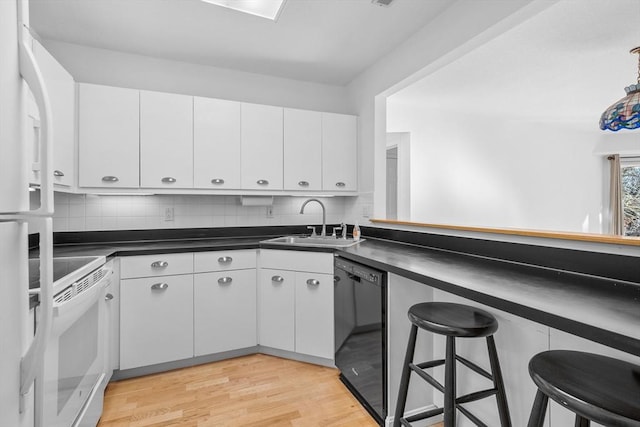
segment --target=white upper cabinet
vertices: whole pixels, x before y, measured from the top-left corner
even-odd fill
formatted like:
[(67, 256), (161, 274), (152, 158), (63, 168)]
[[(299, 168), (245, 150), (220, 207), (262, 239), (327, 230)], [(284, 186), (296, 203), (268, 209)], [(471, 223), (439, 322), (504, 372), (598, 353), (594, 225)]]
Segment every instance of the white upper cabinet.
[(43, 75), (48, 90), (52, 112), (53, 128), (53, 154), (54, 184), (66, 186), (73, 186), (74, 180), (75, 114), (75, 83), (73, 78), (41, 44), (34, 40), (33, 45), (34, 55)]
[(241, 182), (241, 148), (240, 144), (241, 116), (241, 104), (238, 102), (198, 97), (194, 97), (194, 122), (193, 126), (194, 156), (194, 184), (195, 188), (220, 189), (239, 189)]
[(284, 190), (311, 190), (316, 191), (322, 189), (322, 113), (318, 112), (285, 108), (284, 113)]
[(80, 83), (78, 87), (79, 93), (79, 187), (87, 187), (137, 188), (139, 184), (139, 90)]
[(263, 190), (283, 190), (283, 108), (271, 106), (242, 103), (241, 112), (241, 154), (242, 164), (241, 169), (242, 189)]
[(140, 173), (141, 187), (148, 188), (193, 188), (193, 97), (184, 95), (156, 92), (140, 91)]
[[(332, 194), (354, 194), (357, 190), (357, 117), (353, 116), (167, 93), (119, 88), (82, 83), (78, 85), (79, 175), (78, 186), (88, 190), (113, 188), (162, 189), (161, 193), (198, 194), (233, 194), (230, 189), (242, 194), (266, 193), (292, 195), (308, 192)], [(32, 145), (37, 145), (39, 120), (35, 111), (29, 122)], [(35, 183), (38, 178), (38, 159), (34, 152), (32, 161), (34, 172), (30, 178)], [(73, 150), (64, 158), (74, 165)]]
[(323, 182), (322, 189), (329, 192), (350, 191), (357, 191), (357, 116), (329, 113), (322, 113), (322, 166)]

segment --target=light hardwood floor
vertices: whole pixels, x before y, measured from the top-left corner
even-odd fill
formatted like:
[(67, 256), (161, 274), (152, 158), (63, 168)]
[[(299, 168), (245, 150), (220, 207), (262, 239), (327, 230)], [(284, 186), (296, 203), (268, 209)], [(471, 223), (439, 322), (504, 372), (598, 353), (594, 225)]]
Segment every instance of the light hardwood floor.
[(338, 379), (338, 370), (259, 354), (248, 356), (137, 378), (110, 383), (106, 390), (103, 414), (98, 427), (178, 426), (182, 427), (229, 426), (286, 426), (301, 427), (326, 426), (373, 427), (378, 426)]

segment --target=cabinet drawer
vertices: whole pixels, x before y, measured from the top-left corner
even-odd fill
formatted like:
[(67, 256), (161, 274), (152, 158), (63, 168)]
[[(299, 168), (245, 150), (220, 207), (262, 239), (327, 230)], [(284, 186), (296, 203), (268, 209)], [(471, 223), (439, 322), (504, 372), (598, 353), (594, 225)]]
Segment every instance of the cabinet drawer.
[(237, 250), (194, 253), (194, 270), (196, 273), (203, 272), (209, 272), (245, 269), (252, 269), (256, 267), (256, 250)]
[(310, 252), (262, 249), (260, 252), (260, 267), (265, 268), (296, 271), (313, 272), (328, 274), (333, 274), (333, 254), (321, 252)]
[(123, 257), (121, 260), (121, 278), (129, 278), (159, 276), (173, 275), (178, 274), (187, 274), (193, 272), (193, 253), (178, 253), (174, 254), (165, 254), (149, 255), (130, 257)]

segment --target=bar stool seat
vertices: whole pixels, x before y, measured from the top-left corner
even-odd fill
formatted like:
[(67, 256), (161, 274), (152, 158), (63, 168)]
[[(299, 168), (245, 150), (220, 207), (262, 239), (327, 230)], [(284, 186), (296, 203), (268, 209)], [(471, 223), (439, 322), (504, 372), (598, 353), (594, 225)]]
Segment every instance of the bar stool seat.
[(498, 328), (498, 323), (494, 317), (489, 313), (475, 307), (453, 303), (422, 303), (414, 305), (409, 309), (408, 314), (410, 321), (418, 327), (437, 334), (456, 337), (484, 337), (493, 334)]
[[(486, 427), (484, 423), (462, 405), (493, 396), (496, 398), (501, 427), (510, 427), (511, 423), (504, 386), (493, 335), (498, 330), (498, 322), (491, 314), (478, 308), (462, 304), (439, 302), (418, 303), (409, 308), (408, 317), (411, 322), (411, 328), (403, 368), (394, 419), (394, 427), (411, 427), (410, 423), (443, 414), (445, 427), (452, 427), (456, 425), (456, 412), (459, 411), (477, 426)], [(432, 409), (408, 417), (404, 414), (411, 372), (416, 373), (419, 377), (444, 394), (444, 407)], [(446, 352), (445, 359), (417, 363), (413, 361), (418, 328), (437, 334), (446, 336)], [(477, 338), (486, 336), (491, 372), (485, 370), (471, 361), (464, 358), (456, 353), (455, 344), (457, 338)], [(458, 362), (489, 380), (493, 383), (493, 387), (461, 396), (456, 395), (456, 366)], [(445, 372), (445, 384), (443, 385), (425, 371), (443, 364)]]
[(608, 426), (640, 426), (640, 366), (605, 356), (577, 351), (554, 350), (539, 353), (530, 360), (529, 372), (538, 389), (528, 426), (533, 427), (543, 426), (548, 398), (552, 399), (576, 414), (576, 426), (583, 427), (589, 426), (589, 420)]

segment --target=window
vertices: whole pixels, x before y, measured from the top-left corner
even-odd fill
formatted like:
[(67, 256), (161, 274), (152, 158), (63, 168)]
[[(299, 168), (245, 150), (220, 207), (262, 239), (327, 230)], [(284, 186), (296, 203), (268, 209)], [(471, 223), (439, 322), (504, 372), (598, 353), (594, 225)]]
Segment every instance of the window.
[(623, 212), (624, 235), (629, 236), (640, 236), (640, 157), (627, 157), (620, 159), (622, 200)]

